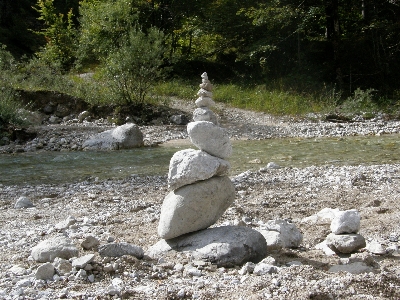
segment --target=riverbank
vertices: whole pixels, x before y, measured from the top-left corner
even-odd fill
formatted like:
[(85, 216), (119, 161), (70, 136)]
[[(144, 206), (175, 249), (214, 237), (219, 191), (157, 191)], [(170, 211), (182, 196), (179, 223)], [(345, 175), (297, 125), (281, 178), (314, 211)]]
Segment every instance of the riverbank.
[[(234, 108), (218, 103), (214, 109), (219, 117), (221, 126), (227, 130), (232, 140), (257, 140), (286, 137), (300, 137), (304, 138), (321, 137), (333, 137), (365, 135), (378, 135), (400, 133), (400, 120), (389, 120), (384, 114), (379, 114), (373, 119), (364, 119), (359, 116), (344, 122), (339, 119), (330, 119), (325, 116), (314, 115), (301, 119), (297, 118), (273, 116), (263, 113), (255, 112)], [(80, 151), (85, 140), (98, 133), (116, 127), (104, 118), (80, 122), (72, 118), (57, 124), (52, 124), (29, 127), (28, 133), (32, 133), (37, 136), (31, 140), (12, 142), (0, 147), (0, 153), (30, 152), (37, 151)], [(145, 146), (154, 146), (172, 140), (187, 138), (186, 125), (174, 125), (173, 123), (156, 125), (159, 120), (153, 120), (153, 125), (139, 126), (143, 133)], [(191, 102), (178, 100), (171, 100), (170, 105), (171, 109), (175, 114), (178, 110), (190, 120), (191, 114), (195, 108), (195, 104)]]
[[(215, 226), (226, 224), (248, 226), (256, 229), (270, 219), (290, 219), (304, 235), (300, 248), (269, 251), (269, 261), (275, 261), (278, 273), (259, 275), (243, 272), (240, 266), (233, 268), (222, 268), (198, 261), (184, 253), (162, 257), (137, 259), (127, 256), (119, 258), (101, 257), (96, 250), (83, 250), (81, 243), (88, 236), (95, 236), (102, 245), (110, 241), (127, 242), (141, 247), (146, 251), (158, 241), (157, 228), (162, 201), (168, 192), (165, 176), (132, 176), (119, 180), (99, 180), (94, 177), (78, 183), (29, 185), (21, 186), (0, 186), (0, 248), (2, 252), (0, 259), (0, 299), (247, 299), (396, 299), (400, 297), (399, 246), (400, 227), (399, 222), (400, 164), (368, 166), (323, 166), (319, 167), (268, 169), (249, 171), (231, 177), (236, 189), (236, 200)], [(386, 121), (384, 117), (373, 120), (345, 123), (277, 118), (262, 114), (218, 107), (216, 111), (233, 139), (256, 139), (289, 136), (336, 136), (397, 133), (400, 127), (398, 121)], [(356, 209), (361, 213), (361, 233), (368, 242), (377, 241), (386, 251), (378, 255), (363, 249), (354, 255), (327, 255), (316, 247), (329, 233), (329, 223), (310, 218), (325, 208), (345, 210)], [(79, 256), (92, 253), (96, 256), (83, 277), (75, 268), (64, 274), (59, 274), (49, 281), (35, 279), (35, 272), (40, 265), (30, 257), (32, 247), (59, 234), (69, 237), (79, 249)], [(185, 126), (153, 126), (142, 129), (151, 144), (185, 137)], [(348, 262), (364, 262), (369, 271), (359, 274), (329, 272), (330, 267)], [(25, 209), (14, 209), (15, 201), (22, 196), (29, 198), (36, 207)], [(72, 221), (67, 225), (59, 224), (68, 219)], [(193, 109), (188, 103), (188, 112)]]

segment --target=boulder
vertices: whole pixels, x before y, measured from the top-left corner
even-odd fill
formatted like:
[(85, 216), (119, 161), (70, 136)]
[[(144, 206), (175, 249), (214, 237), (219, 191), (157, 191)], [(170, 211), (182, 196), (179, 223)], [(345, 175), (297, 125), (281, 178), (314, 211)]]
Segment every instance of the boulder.
[(82, 148), (88, 150), (111, 150), (128, 149), (142, 147), (144, 144), (143, 135), (139, 128), (136, 124), (131, 123), (127, 123), (114, 129), (102, 132), (87, 140), (83, 143)]
[(201, 259), (221, 266), (229, 267), (237, 265), (242, 265), (248, 262), (259, 263), (267, 254), (266, 242), (264, 238), (259, 232), (248, 227), (228, 226), (221, 226), (207, 229), (177, 237), (169, 240), (161, 240), (150, 248), (146, 253), (151, 257), (158, 257), (170, 251), (185, 252), (191, 253), (195, 259)]
[(57, 257), (67, 259), (78, 256), (79, 250), (73, 245), (71, 240), (63, 236), (57, 236), (57, 237), (43, 241), (36, 246), (32, 248), (31, 255), (35, 261), (40, 262), (51, 262)]
[(164, 200), (161, 210), (161, 214), (158, 229), (159, 236), (164, 239), (171, 239), (183, 234), (207, 228), (216, 222), (235, 199), (235, 187), (228, 177), (224, 176), (220, 177), (215, 177), (188, 185), (182, 187), (169, 193)]
[(49, 262), (48, 262), (44, 264), (40, 266), (39, 266), (36, 272), (35, 277), (36, 279), (47, 280), (52, 280), (55, 273), (55, 269), (53, 265)]
[(341, 211), (337, 212), (331, 223), (330, 230), (331, 228), (332, 233), (336, 234), (349, 233), (356, 233), (359, 231), (360, 227), (360, 216), (357, 210), (353, 209), (354, 210)]
[(295, 248), (299, 247), (303, 239), (303, 235), (301, 233), (294, 224), (287, 221), (287, 220), (278, 219), (269, 221), (257, 230), (266, 238), (268, 250), (274, 250), (282, 248)]
[(192, 143), (200, 149), (214, 156), (224, 159), (232, 155), (232, 146), (228, 135), (226, 131), (220, 127), (216, 126), (212, 122), (204, 121), (196, 121), (188, 124), (187, 128), (188, 134)]
[(111, 243), (105, 244), (99, 247), (98, 251), (100, 255), (101, 256), (106, 257), (104, 256), (111, 257), (119, 257), (124, 255), (128, 255), (133, 256), (139, 259), (143, 257), (144, 252), (142, 248), (138, 246), (126, 243), (127, 242), (122, 242), (120, 243)]
[(168, 179), (169, 188), (173, 190), (186, 185), (215, 176), (220, 176), (227, 175), (230, 168), (229, 162), (210, 155), (204, 151), (191, 149), (187, 149), (176, 152), (170, 160)]
[(23, 208), (30, 208), (34, 207), (34, 205), (30, 200), (29, 198), (23, 196), (18, 198), (14, 206), (14, 208), (18, 209)]
[(327, 236), (326, 241), (326, 245), (334, 251), (336, 252), (345, 253), (351, 253), (356, 251), (366, 246), (366, 242), (364, 237), (358, 234), (343, 234), (337, 235), (333, 233), (332, 233)]
[(382, 244), (377, 241), (373, 240), (370, 242), (369, 242), (366, 248), (370, 253), (378, 255), (384, 255), (386, 254), (386, 250), (382, 245)]
[(214, 112), (207, 107), (200, 107), (196, 109), (195, 109), (193, 113), (193, 120), (196, 121), (208, 121), (218, 126), (219, 124), (217, 117)]

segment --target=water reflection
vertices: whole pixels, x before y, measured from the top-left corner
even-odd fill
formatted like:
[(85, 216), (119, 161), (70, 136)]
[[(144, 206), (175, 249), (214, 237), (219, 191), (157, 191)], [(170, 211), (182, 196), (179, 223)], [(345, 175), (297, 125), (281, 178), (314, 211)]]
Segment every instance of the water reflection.
[[(146, 148), (108, 152), (47, 152), (25, 153), (10, 155), (0, 155), (0, 183), (6, 185), (34, 184), (43, 183), (63, 183), (80, 181), (88, 177), (111, 178), (123, 178), (134, 174), (145, 175), (165, 175), (168, 171), (169, 160), (176, 151), (195, 147), (187, 140), (178, 140), (153, 148)], [(304, 167), (312, 165), (346, 165), (396, 163), (400, 163), (400, 142), (399, 135), (385, 135), (380, 136), (306, 139), (272, 139), (260, 141), (233, 141), (234, 154), (229, 160), (232, 166), (231, 174), (237, 174), (249, 169), (257, 170), (272, 160), (283, 167)]]

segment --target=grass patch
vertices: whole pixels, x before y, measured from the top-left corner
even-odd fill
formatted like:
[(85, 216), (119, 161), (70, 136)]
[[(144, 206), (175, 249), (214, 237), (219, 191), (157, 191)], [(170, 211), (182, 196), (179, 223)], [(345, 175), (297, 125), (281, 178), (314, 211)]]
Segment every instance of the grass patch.
[[(251, 87), (232, 84), (218, 84), (214, 86), (213, 95), (214, 100), (235, 107), (278, 115), (300, 115), (313, 112), (322, 112), (332, 110), (337, 102), (339, 95), (334, 92), (325, 90), (320, 93), (310, 94), (301, 94), (294, 92), (268, 88), (264, 85), (250, 86)], [(172, 80), (159, 83), (153, 89), (154, 94), (162, 96), (175, 97), (187, 100), (191, 99), (195, 100), (198, 89), (198, 84), (186, 81)]]
[(196, 94), (198, 90), (198, 85), (192, 83), (188, 81), (174, 79), (171, 80), (159, 82), (155, 84), (152, 90), (152, 94), (154, 95), (168, 97), (175, 97), (186, 100), (192, 99), (196, 99)]
[(9, 124), (16, 126), (23, 125), (27, 122), (25, 122), (23, 114), (20, 112), (21, 106), (17, 100), (18, 93), (13, 89), (8, 87), (1, 87), (0, 90), (0, 131), (5, 129), (6, 125)]

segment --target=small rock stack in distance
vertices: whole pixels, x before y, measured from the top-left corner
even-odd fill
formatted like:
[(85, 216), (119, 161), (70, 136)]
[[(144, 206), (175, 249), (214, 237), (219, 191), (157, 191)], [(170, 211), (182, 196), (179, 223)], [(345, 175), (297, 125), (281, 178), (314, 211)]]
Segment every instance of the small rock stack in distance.
[(332, 232), (327, 237), (325, 241), (326, 245), (334, 251), (341, 253), (352, 253), (366, 246), (365, 238), (362, 235), (358, 234), (360, 227), (360, 216), (357, 210), (353, 209), (352, 210), (340, 211), (336, 213), (331, 223), (330, 228)]
[(232, 203), (235, 197), (235, 187), (227, 175), (230, 168), (229, 162), (225, 160), (232, 154), (232, 146), (227, 132), (220, 127), (216, 116), (210, 108), (215, 104), (212, 98), (212, 85), (208, 79), (207, 73), (203, 73), (199, 92), (196, 94), (200, 97), (195, 101), (197, 108), (193, 114), (193, 121), (186, 126), (190, 140), (199, 150), (187, 149), (176, 152), (171, 159), (169, 168), (168, 181), (170, 192), (165, 198), (162, 206), (158, 232), (159, 236), (164, 239), (171, 239), (192, 232), (207, 228), (215, 223)]

